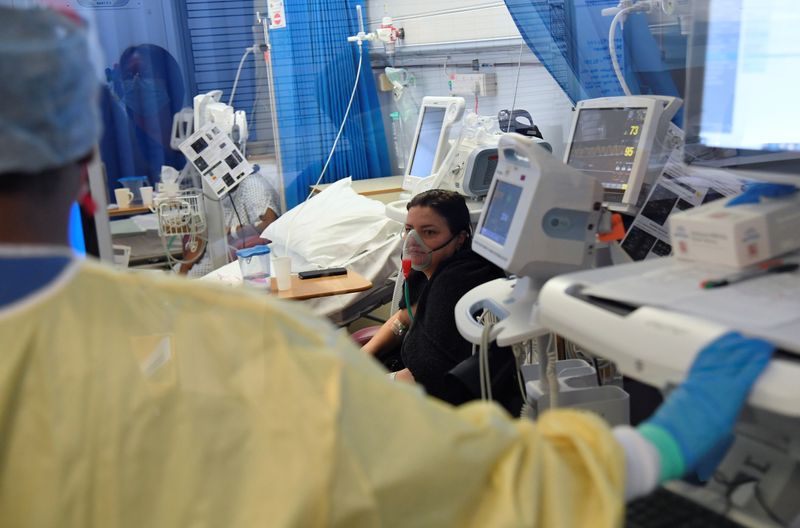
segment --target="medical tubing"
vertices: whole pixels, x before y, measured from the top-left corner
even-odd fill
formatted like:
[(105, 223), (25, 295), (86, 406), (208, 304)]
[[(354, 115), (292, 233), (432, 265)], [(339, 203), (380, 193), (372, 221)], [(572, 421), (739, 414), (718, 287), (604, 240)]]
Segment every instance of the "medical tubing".
[[(346, 111), (330, 152), (320, 175), (314, 187), (320, 184), (328, 167), (339, 141), (350, 113), (359, 82), (362, 69), (363, 53), (362, 43), (358, 41), (359, 59), (356, 77)], [(313, 187), (307, 198), (310, 197), (313, 192)]]
[[(241, 228), (244, 235), (244, 229), (245, 225), (242, 221), (241, 217), (236, 206), (232, 196), (235, 191), (230, 191), (227, 195), (236, 217), (239, 224), (239, 228)], [(232, 239), (237, 239), (239, 235), (237, 233), (237, 228), (233, 228), (229, 231)], [(233, 250), (235, 252), (238, 248), (234, 245), (227, 244), (229, 250)]]
[(240, 61), (234, 81), (229, 99), (228, 105), (232, 107), (234, 98), (240, 77), (244, 62), (249, 54), (254, 52), (254, 47), (248, 47), (245, 51)]
[(287, 256), (290, 245), (291, 229), (294, 222), (300, 214), (304, 205), (314, 192), (314, 190), (321, 182), (334, 153), (348, 118), (357, 90), (362, 69), (363, 57), (363, 50), (361, 41), (358, 41), (359, 59), (356, 76), (349, 102), (340, 127), (335, 139), (332, 147), (319, 177), (315, 184), (311, 188), (306, 198), (299, 207), (297, 212), (292, 218), (287, 229), (287, 236), (285, 248)]
[(414, 317), (411, 308), (411, 303), (410, 298), (409, 287), (407, 281), (404, 281), (404, 289), (406, 306), (409, 316), (411, 324), (414, 322)]
[[(540, 376), (541, 388), (543, 394), (549, 394), (549, 390), (550, 380), (547, 376), (547, 370), (549, 366), (549, 356), (545, 353), (540, 352), (539, 359), (539, 372)], [(540, 405), (540, 411), (544, 410)]]
[(518, 384), (523, 401), (526, 401), (526, 391), (524, 386), (524, 382), (521, 371), (521, 366), (525, 360), (525, 342), (512, 345), (512, 352), (515, 358), (515, 364)]
[(609, 50), (614, 71), (617, 77), (623, 91), (626, 96), (632, 96), (631, 92), (624, 78), (618, 61), (615, 42), (615, 38), (617, 23), (628, 13), (636, 9), (634, 7), (629, 7), (620, 10), (613, 18), (609, 29)]
[(479, 376), (481, 395), (481, 399), (484, 400), (486, 399), (486, 391), (484, 374), (483, 369), (484, 368), (482, 356), (484, 351), (483, 348), (483, 333), (486, 329), (485, 326), (485, 322), (483, 314), (478, 318), (479, 323), (484, 325), (481, 336), (481, 339), (478, 345), (478, 356)]
[(483, 358), (485, 354), (484, 335), (487, 330), (487, 324), (481, 316), (481, 320), (483, 324), (483, 328), (478, 353), (479, 375), (481, 395), (482, 400), (488, 400)]
[(235, 214), (236, 217), (239, 223), (239, 227), (244, 227), (244, 225), (237, 209), (235, 205), (235, 203), (232, 197), (233, 191), (228, 193), (228, 197)]
[[(182, 241), (182, 236), (178, 235), (174, 235), (170, 237), (168, 242), (166, 236), (160, 237), (163, 249), (167, 258), (168, 263), (171, 267), (176, 264), (182, 265), (187, 264), (195, 264), (203, 255), (207, 248), (207, 244), (204, 249), (192, 258), (188, 259), (181, 259), (175, 258), (172, 254), (172, 243), (176, 237), (180, 237)], [(195, 234), (190, 236), (190, 241), (196, 239), (198, 243), (205, 242), (207, 243), (207, 239)]]
[(759, 506), (767, 516), (779, 526), (797, 526), (796, 522), (789, 524), (783, 520), (773, 511), (769, 507), (764, 498), (760, 488), (761, 481), (757, 478), (741, 474), (734, 479), (729, 479), (724, 474), (716, 472), (713, 476), (714, 481), (722, 485), (726, 489), (723, 495), (726, 499), (723, 514), (726, 516), (733, 506), (732, 500), (732, 496), (738, 489), (747, 484), (755, 484), (753, 488), (753, 497)]
[(492, 400), (491, 376), (488, 357), (489, 353), (490, 335), (494, 325), (496, 324), (496, 319), (492, 313), (488, 311), (484, 311), (480, 318), (483, 325), (479, 350), (479, 374), (481, 385), (481, 396), (483, 400)]
[(558, 357), (557, 356), (557, 351), (556, 347), (550, 348), (550, 342), (552, 339), (552, 334), (550, 334), (546, 355), (548, 359), (548, 367), (546, 372), (549, 384), (550, 396), (550, 408), (553, 409), (558, 407), (559, 393), (559, 385), (557, 376), (556, 365)]
[(402, 274), (398, 272), (395, 282), (390, 306), (390, 314), (396, 313), (399, 309), (399, 305), (400, 299), (404, 293), (403, 285), (405, 281)]
[(399, 304), (401, 296), (404, 294), (403, 284), (409, 277), (411, 270), (411, 262), (407, 259), (401, 259), (401, 268), (398, 273), (395, 282), (389, 314), (395, 314), (399, 309)]
[(362, 12), (362, 6), (358, 4), (357, 3), (356, 8), (359, 26), (359, 33), (363, 34), (364, 32), (365, 34), (365, 29)]
[(513, 118), (513, 113), (515, 108), (518, 92), (518, 88), (520, 75), (521, 65), (521, 58), (524, 44), (524, 40), (520, 45), (518, 60), (518, 66), (516, 76), (514, 92), (506, 132), (507, 134), (510, 130)]
[[(557, 407), (558, 403), (558, 381), (556, 371), (556, 366), (557, 354), (555, 350), (551, 350), (551, 346), (553, 339), (553, 335), (549, 334), (548, 340), (544, 352), (539, 348), (540, 366), (540, 373), (542, 385), (542, 391), (549, 395), (549, 403), (548, 408), (552, 409)], [(543, 335), (542, 337), (538, 339), (543, 339)]]
[(492, 391), (491, 376), (489, 361), (490, 333), (495, 323), (492, 319), (487, 325), (485, 336), (483, 339), (484, 348), (483, 359), (484, 374), (488, 401), (493, 399)]

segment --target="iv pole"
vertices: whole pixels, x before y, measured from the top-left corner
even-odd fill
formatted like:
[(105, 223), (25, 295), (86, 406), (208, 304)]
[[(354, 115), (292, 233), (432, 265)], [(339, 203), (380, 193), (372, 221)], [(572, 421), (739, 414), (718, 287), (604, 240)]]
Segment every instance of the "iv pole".
[(281, 210), (286, 211), (285, 185), (283, 175), (282, 159), (280, 141), (280, 133), (277, 118), (277, 111), (275, 95), (275, 89), (272, 65), (272, 52), (269, 33), (269, 17), (263, 17), (261, 13), (257, 12), (256, 14), (258, 22), (262, 25), (266, 50), (264, 53), (264, 57), (267, 74), (267, 79), (269, 95), (269, 100), (271, 108), (271, 116), (272, 128), (275, 152), (275, 156), (279, 186), (279, 191), (281, 202)]

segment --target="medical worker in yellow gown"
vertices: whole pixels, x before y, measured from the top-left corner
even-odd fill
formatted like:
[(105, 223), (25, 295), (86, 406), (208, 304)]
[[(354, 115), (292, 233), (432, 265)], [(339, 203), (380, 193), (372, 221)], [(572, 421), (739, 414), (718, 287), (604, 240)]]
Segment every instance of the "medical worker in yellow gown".
[(626, 498), (647, 493), (663, 480), (683, 475), (727, 435), (751, 384), (769, 361), (770, 344), (729, 334), (703, 349), (687, 379), (643, 427), (611, 429), (590, 413), (562, 410), (548, 412), (536, 423), (514, 420), (493, 404), (473, 403), (457, 409), (425, 397), (416, 387), (391, 382), (370, 358), (363, 357), (344, 334), (295, 305), (259, 295), (167, 277), (159, 278), (119, 272), (90, 261), (76, 259), (68, 248), (66, 229), (70, 203), (86, 191), (83, 170), (99, 134), (94, 101), (97, 80), (87, 57), (85, 30), (80, 22), (48, 10), (19, 11), (0, 7), (0, 525), (12, 527), (323, 527), (424, 526), (428, 527), (619, 526)]

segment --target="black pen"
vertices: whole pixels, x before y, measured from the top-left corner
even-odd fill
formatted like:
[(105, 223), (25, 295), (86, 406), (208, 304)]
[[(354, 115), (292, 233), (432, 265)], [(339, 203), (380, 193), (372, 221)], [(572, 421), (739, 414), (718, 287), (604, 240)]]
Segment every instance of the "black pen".
[(800, 263), (784, 263), (768, 267), (745, 271), (717, 280), (708, 280), (701, 283), (701, 287), (705, 289), (710, 289), (733, 284), (754, 278), (774, 273), (783, 273), (796, 271), (800, 267)]

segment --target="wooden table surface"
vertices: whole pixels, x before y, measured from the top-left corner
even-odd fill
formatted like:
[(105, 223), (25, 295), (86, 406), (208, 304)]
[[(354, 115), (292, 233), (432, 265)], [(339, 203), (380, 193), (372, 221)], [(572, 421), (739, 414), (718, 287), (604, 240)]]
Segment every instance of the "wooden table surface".
[(277, 288), (277, 282), (275, 278), (271, 279), (272, 294), (284, 299), (301, 300), (364, 291), (372, 288), (372, 282), (354, 271), (348, 269), (347, 274), (336, 276), (307, 279), (300, 279), (295, 273), (291, 277), (291, 288), (280, 292)]
[(109, 208), (108, 213), (109, 217), (110, 217), (139, 214), (146, 213), (151, 213), (149, 206), (139, 205), (132, 205), (125, 208)]
[[(357, 193), (364, 196), (370, 196), (389, 193), (398, 193), (402, 191), (403, 176), (391, 176), (361, 180), (354, 180), (352, 183), (352, 189)], [(311, 190), (315, 192), (321, 192), (332, 184), (321, 184), (316, 186), (310, 186)]]

